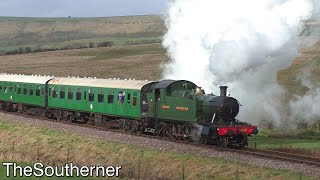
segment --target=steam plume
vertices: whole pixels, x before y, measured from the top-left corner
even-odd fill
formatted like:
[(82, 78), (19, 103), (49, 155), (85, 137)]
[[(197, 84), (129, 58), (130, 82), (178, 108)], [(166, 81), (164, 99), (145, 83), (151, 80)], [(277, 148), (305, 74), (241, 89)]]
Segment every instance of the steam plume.
[(283, 104), (285, 91), (277, 84), (276, 77), (278, 71), (290, 65), (298, 54), (299, 46), (299, 35), (304, 28), (304, 21), (317, 16), (319, 11), (319, 5), (316, 0), (236, 0), (175, 0), (170, 7), (166, 23), (168, 31), (164, 37), (163, 44), (172, 60), (164, 69), (164, 78), (173, 79), (186, 79), (194, 82), (208, 91), (217, 94), (219, 85), (226, 84), (230, 87), (231, 95), (239, 100), (243, 105), (239, 119), (251, 122), (255, 120), (270, 120), (279, 125), (289, 120), (288, 108), (295, 107), (294, 103), (290, 106)]

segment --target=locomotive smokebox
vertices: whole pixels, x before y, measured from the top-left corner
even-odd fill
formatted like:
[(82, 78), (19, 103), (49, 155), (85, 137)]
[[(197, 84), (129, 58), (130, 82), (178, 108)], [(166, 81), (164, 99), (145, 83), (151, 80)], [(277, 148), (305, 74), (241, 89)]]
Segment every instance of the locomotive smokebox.
[(220, 86), (220, 96), (225, 97), (226, 97), (227, 93), (227, 88), (229, 87), (225, 86)]

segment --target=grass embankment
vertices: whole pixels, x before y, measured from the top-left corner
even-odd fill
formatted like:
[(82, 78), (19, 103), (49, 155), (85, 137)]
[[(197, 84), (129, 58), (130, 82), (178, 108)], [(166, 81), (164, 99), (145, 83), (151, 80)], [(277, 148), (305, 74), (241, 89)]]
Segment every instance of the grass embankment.
[[(78, 135), (59, 131), (55, 131), (44, 128), (32, 127), (29, 125), (23, 125), (0, 120), (0, 151), (6, 153), (1, 153), (0, 159), (7, 161), (13, 161), (24, 162), (30, 165), (37, 157), (42, 162), (48, 165), (57, 165), (65, 163), (67, 161), (75, 163), (79, 165), (120, 165), (124, 168), (121, 173), (122, 177), (130, 178), (138, 176), (138, 169), (140, 169), (140, 176), (144, 179), (152, 178), (156, 177), (166, 179), (170, 178), (175, 179), (182, 179), (182, 170), (184, 165), (184, 170), (186, 179), (229, 179), (236, 178), (237, 174), (240, 179), (297, 179), (301, 176), (295, 173), (265, 168), (260, 168), (244, 164), (234, 163), (224, 160), (212, 158), (207, 158), (186, 154), (171, 153), (134, 146), (85, 137)], [(66, 155), (68, 147), (70, 150), (70, 156)], [(310, 177), (302, 177), (306, 180)], [(138, 166), (140, 158), (140, 168)], [(3, 172), (0, 173), (3, 177)]]

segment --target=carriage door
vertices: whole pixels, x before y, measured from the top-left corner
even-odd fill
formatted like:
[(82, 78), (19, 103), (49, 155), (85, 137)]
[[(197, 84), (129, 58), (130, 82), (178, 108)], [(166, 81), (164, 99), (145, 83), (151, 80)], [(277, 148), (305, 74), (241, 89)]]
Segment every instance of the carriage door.
[(143, 91), (141, 91), (141, 113), (143, 117), (147, 117), (148, 115), (148, 103), (147, 92)]
[[(49, 89), (49, 84), (50, 80), (53, 80), (51, 79), (49, 80), (45, 83), (44, 92), (45, 107), (47, 108), (48, 106), (48, 102), (49, 92), (50, 94)], [(31, 90), (31, 87), (30, 88)]]

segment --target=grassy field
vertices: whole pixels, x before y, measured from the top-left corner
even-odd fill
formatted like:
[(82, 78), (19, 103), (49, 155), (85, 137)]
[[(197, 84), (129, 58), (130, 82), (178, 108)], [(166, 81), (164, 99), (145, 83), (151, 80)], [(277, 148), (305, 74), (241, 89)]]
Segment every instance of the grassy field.
[(68, 38), (69, 40), (69, 44), (73, 47), (87, 46), (91, 42), (97, 43), (104, 41), (112, 41), (115, 45), (132, 44), (145, 43), (151, 41), (159, 41), (165, 30), (163, 17), (154, 15), (156, 16), (131, 16), (100, 18), (29, 18), (7, 17), (0, 17), (0, 54), (9, 51), (23, 47), (30, 47), (31, 49), (48, 48), (61, 48), (68, 45)]
[(115, 47), (71, 50), (49, 52), (25, 54), (21, 55), (0, 56), (0, 72), (5, 73), (32, 74), (50, 75), (59, 76), (79, 76), (83, 77), (86, 76), (104, 78), (111, 78), (115, 77), (124, 79), (125, 78), (129, 78), (155, 80), (160, 78), (161, 74), (161, 65), (168, 61), (168, 58), (164, 50), (160, 44), (150, 44), (146, 45), (116, 46)]
[(249, 138), (250, 145), (248, 146), (250, 147), (254, 147), (254, 143), (256, 142), (257, 146), (257, 148), (267, 148), (271, 149), (276, 148), (289, 148), (302, 149), (309, 150), (317, 152), (320, 152), (320, 144), (319, 139), (311, 139), (291, 138), (274, 138), (259, 136), (258, 136), (254, 138)]
[[(138, 174), (138, 169), (140, 169), (140, 176), (144, 179), (159, 177), (166, 179), (170, 178), (177, 179), (182, 179), (182, 169), (184, 169), (186, 179), (232, 179), (236, 177), (238, 170), (238, 178), (243, 179), (299, 179), (300, 175), (295, 173), (272, 169), (254, 167), (246, 164), (234, 163), (224, 160), (212, 158), (207, 158), (186, 154), (171, 153), (134, 146), (106, 141), (58, 131), (54, 131), (46, 128), (32, 127), (28, 125), (23, 125), (0, 120), (0, 159), (7, 161), (16, 161), (31, 165), (35, 160), (37, 156), (43, 164), (52, 165), (58, 165), (67, 161), (67, 149), (70, 148), (70, 153), (68, 161), (81, 165), (94, 165), (98, 164), (109, 165), (121, 165), (123, 169), (121, 176), (125, 178), (136, 178)], [(3, 177), (3, 168), (0, 168), (0, 177)], [(302, 176), (304, 180), (313, 178)], [(12, 151), (14, 146), (14, 152)]]

